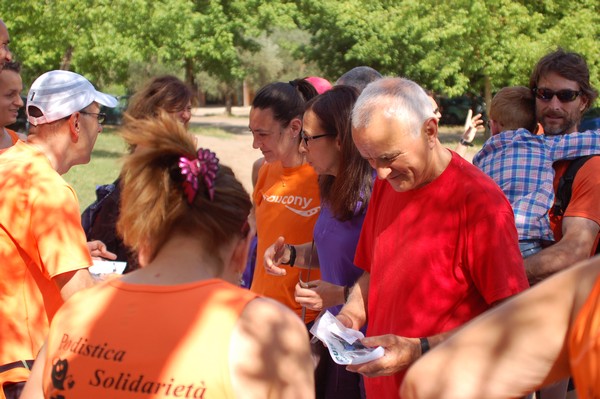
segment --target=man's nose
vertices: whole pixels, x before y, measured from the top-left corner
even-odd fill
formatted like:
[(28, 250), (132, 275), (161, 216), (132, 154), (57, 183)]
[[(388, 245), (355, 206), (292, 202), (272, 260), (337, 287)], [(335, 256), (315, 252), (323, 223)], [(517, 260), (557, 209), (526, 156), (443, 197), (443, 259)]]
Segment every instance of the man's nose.
[(562, 108), (562, 103), (555, 94), (550, 100), (548, 105), (553, 109), (558, 109)]
[(388, 177), (391, 172), (391, 168), (387, 167), (379, 166), (375, 167), (375, 168), (377, 175), (380, 179), (384, 180)]

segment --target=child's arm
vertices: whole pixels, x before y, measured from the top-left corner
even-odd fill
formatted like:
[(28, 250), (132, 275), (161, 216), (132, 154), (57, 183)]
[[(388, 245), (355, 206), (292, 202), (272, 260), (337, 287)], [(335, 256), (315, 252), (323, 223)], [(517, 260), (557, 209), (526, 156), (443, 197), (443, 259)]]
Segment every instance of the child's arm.
[(553, 162), (560, 160), (567, 160), (590, 155), (600, 154), (600, 129), (581, 132), (579, 132), (557, 136), (545, 136), (546, 143), (549, 147), (549, 155)]

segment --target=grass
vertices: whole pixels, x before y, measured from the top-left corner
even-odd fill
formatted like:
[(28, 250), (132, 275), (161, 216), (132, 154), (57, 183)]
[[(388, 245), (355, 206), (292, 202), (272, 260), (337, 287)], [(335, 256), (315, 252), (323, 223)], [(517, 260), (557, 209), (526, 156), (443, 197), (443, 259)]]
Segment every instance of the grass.
[[(97, 186), (111, 183), (118, 177), (121, 167), (121, 159), (127, 152), (126, 144), (118, 134), (116, 128), (105, 127), (103, 131), (98, 137), (93, 150), (90, 163), (83, 165), (74, 166), (63, 178), (75, 189), (78, 197), (81, 212), (97, 199), (95, 191)], [(216, 128), (200, 128), (196, 127), (191, 129), (192, 133), (200, 135), (205, 135), (227, 139), (231, 138), (231, 134)]]

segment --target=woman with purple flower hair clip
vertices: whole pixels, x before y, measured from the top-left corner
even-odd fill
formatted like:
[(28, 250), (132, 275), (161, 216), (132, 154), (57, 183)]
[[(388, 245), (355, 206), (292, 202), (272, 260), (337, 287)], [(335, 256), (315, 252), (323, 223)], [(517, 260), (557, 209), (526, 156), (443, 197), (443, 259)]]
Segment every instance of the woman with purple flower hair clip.
[(223, 398), (314, 398), (314, 380), (307, 331), (298, 317), (283, 305), (236, 286), (244, 268), (251, 234), (247, 219), (252, 205), (248, 194), (229, 167), (221, 164), (209, 149), (196, 150), (193, 138), (172, 118), (160, 114), (157, 119), (129, 121), (122, 133), (126, 141), (137, 146), (137, 150), (126, 157), (123, 169), (122, 207), (118, 227), (126, 244), (139, 252), (140, 269), (86, 290), (67, 301), (54, 317), (46, 344), (35, 363), (32, 375), (23, 393), (23, 398), (64, 396), (71, 398), (112, 397), (141, 398), (175, 396)]
[(200, 178), (208, 188), (209, 198), (213, 201), (214, 193), (214, 181), (218, 168), (218, 159), (215, 154), (209, 150), (200, 148), (195, 159), (190, 159), (184, 156), (180, 157), (179, 164), (182, 173), (185, 177), (183, 184), (184, 190), (189, 204), (192, 205), (197, 194)]

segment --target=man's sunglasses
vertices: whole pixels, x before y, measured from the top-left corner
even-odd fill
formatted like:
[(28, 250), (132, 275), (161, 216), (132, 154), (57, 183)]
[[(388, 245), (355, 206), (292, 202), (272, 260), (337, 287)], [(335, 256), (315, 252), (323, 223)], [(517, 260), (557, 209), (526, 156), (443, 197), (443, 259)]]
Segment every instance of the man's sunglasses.
[(555, 94), (559, 101), (563, 103), (570, 102), (574, 101), (578, 96), (582, 94), (581, 90), (578, 91), (567, 89), (555, 91), (549, 89), (541, 88), (534, 88), (533, 92), (537, 98), (543, 101), (551, 101)]

